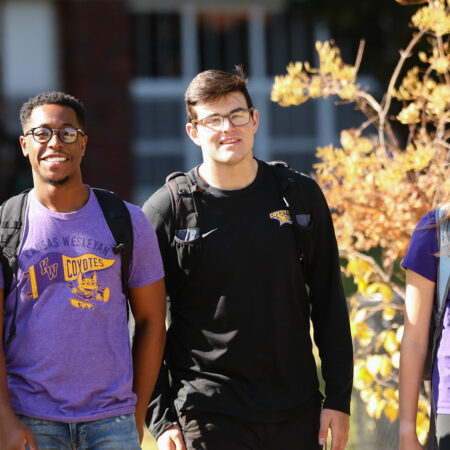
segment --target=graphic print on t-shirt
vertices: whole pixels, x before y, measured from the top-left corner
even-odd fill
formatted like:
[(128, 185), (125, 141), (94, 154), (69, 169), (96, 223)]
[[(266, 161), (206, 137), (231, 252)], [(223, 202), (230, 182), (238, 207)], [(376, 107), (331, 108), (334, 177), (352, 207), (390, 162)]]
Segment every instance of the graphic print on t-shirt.
[(109, 259), (89, 253), (74, 257), (70, 257), (60, 253), (52, 252), (44, 256), (38, 263), (28, 267), (24, 274), (24, 279), (29, 278), (31, 290), (26, 293), (26, 298), (30, 298), (37, 299), (40, 294), (50, 283), (60, 282), (64, 282), (68, 289), (68, 300), (73, 307), (81, 309), (93, 309), (97, 302), (107, 303), (110, 295), (110, 289), (102, 284), (98, 279), (98, 272), (110, 267), (115, 263), (115, 259)]
[(271, 219), (278, 220), (280, 225), (281, 226), (285, 224), (292, 224), (292, 220), (290, 215), (289, 210), (279, 210), (277, 211), (271, 212), (269, 216)]

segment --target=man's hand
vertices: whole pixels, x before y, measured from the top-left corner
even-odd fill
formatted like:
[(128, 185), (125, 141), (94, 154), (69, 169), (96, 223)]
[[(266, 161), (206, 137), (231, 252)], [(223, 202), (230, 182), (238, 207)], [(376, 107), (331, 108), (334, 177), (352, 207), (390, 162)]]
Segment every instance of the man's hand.
[(319, 444), (324, 445), (326, 441), (328, 433), (328, 429), (331, 429), (332, 442), (330, 450), (344, 450), (347, 444), (349, 428), (349, 415), (340, 411), (329, 409), (322, 409), (320, 417)]
[(15, 415), (11, 415), (6, 418), (1, 416), (0, 420), (0, 450), (21, 450), (25, 448), (25, 444), (28, 444), (30, 450), (38, 450), (38, 446), (33, 433), (31, 429), (22, 422), (17, 419)]
[(165, 430), (157, 439), (158, 450), (186, 450), (181, 430), (178, 425), (173, 425)]

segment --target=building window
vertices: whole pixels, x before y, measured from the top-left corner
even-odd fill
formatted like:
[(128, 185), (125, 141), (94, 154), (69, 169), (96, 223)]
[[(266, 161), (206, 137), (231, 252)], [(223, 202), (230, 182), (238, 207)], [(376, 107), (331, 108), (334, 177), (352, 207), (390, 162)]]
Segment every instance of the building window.
[(247, 74), (249, 73), (248, 52), (248, 15), (245, 13), (234, 13), (228, 12), (223, 14), (217, 13), (200, 13), (197, 18), (199, 47), (199, 71), (210, 69), (217, 69), (232, 72), (237, 64), (242, 64)]
[[(149, 189), (150, 193), (164, 184), (167, 176), (174, 171), (178, 171), (183, 168), (184, 164), (183, 155), (179, 154), (180, 155), (163, 155), (142, 157), (135, 161), (134, 170), (137, 186), (153, 186)], [(145, 201), (149, 194), (147, 194), (138, 199), (140, 205)]]
[(313, 136), (317, 133), (316, 122), (316, 114), (317, 102), (310, 100), (300, 106), (282, 107), (275, 103), (271, 102), (270, 105), (271, 112), (270, 133), (276, 137), (289, 136), (293, 137), (302, 136)]
[(288, 63), (292, 61), (308, 61), (313, 63), (313, 36), (313, 25), (308, 21), (297, 11), (292, 11), (288, 10), (282, 12), (266, 14), (266, 44), (267, 66), (266, 71), (268, 75), (272, 76), (284, 73)]
[(140, 98), (142, 99), (135, 99), (135, 116), (134, 127), (135, 125), (134, 135), (142, 139), (155, 139), (180, 138), (184, 136), (184, 132), (185, 116), (183, 98), (173, 99), (150, 98), (152, 99)]
[(132, 16), (133, 28), (135, 31), (135, 73), (137, 77), (177, 77), (181, 76), (181, 54), (180, 31), (180, 16), (176, 13), (147, 13), (145, 14), (137, 14)]

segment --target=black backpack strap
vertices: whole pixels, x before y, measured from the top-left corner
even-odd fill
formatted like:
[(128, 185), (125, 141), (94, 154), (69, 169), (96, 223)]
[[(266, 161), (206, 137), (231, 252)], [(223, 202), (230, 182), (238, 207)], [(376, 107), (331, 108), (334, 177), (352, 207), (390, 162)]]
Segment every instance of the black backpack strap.
[[(17, 254), (23, 237), (26, 220), (26, 216), (27, 202), (29, 190), (27, 190), (9, 199), (1, 206), (0, 215), (0, 246), (1, 250), (0, 255), (4, 279), (4, 300), (11, 290), (13, 275), (17, 276), (18, 266), (18, 261)], [(10, 345), (16, 335), (16, 324), (15, 326), (18, 304), (18, 290), (16, 289), (15, 301), (12, 320), (10, 326), (6, 345)]]
[[(429, 341), (423, 376), (424, 380), (431, 380), (437, 354), (438, 345), (442, 335), (442, 320), (445, 312), (449, 289), (450, 289), (450, 279), (447, 255), (450, 232), (450, 222), (441, 223), (447, 206), (444, 205), (436, 210), (436, 235), (439, 255), (437, 263), (437, 276), (435, 288), (435, 299), (433, 306), (429, 334)], [(429, 429), (427, 440), (424, 446), (425, 450), (434, 450), (438, 448), (436, 436), (436, 413), (434, 413), (434, 401), (433, 386), (431, 382), (430, 417)]]
[(167, 176), (166, 181), (172, 201), (172, 210), (174, 213), (174, 230), (183, 230), (195, 228), (199, 228), (200, 221), (199, 210), (196, 195), (203, 192), (203, 190), (195, 181), (191, 173), (175, 172)]
[(293, 217), (301, 226), (308, 226), (301, 215), (311, 215), (312, 208), (311, 205), (311, 196), (307, 185), (304, 181), (307, 176), (290, 168), (288, 164), (282, 161), (272, 161), (268, 163), (272, 168), (279, 182), (280, 189), (283, 195), (286, 196), (285, 201), (289, 202), (289, 208), (292, 213), (295, 213)]
[(115, 193), (103, 189), (93, 188), (93, 190), (99, 203), (107, 223), (116, 242), (116, 245), (112, 247), (114, 253), (121, 255), (122, 290), (128, 300), (129, 298), (128, 282), (133, 246), (133, 231), (131, 218), (128, 209), (122, 199)]
[(439, 257), (438, 264), (438, 268), (436, 284), (436, 296), (439, 302), (438, 307), (441, 314), (439, 319), (442, 319), (446, 304), (450, 287), (450, 261), (448, 253), (450, 246), (450, 221), (442, 222), (450, 203), (436, 210), (437, 236)]
[(437, 273), (435, 287), (435, 295), (430, 322), (429, 337), (426, 359), (424, 366), (423, 378), (426, 380), (431, 380), (438, 346), (442, 333), (442, 320), (445, 312), (450, 283), (448, 260), (446, 254), (449, 239), (450, 227), (449, 223), (440, 223), (444, 213), (444, 206), (436, 210), (436, 236), (439, 256), (437, 260)]
[(310, 276), (310, 269), (314, 243), (312, 237), (312, 231), (313, 223), (311, 199), (311, 183), (306, 182), (309, 177), (290, 168), (288, 164), (282, 161), (273, 161), (268, 163), (271, 167), (278, 183), (281, 196), (289, 211), (293, 224), (294, 233), (303, 272), (308, 280)]

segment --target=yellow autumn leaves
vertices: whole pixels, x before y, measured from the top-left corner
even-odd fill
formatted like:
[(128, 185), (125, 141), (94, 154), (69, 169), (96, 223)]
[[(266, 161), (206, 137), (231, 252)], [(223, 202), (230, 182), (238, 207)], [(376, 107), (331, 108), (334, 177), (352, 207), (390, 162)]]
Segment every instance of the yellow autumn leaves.
[[(344, 130), (341, 134), (341, 147), (330, 146), (317, 148), (317, 154), (319, 161), (315, 166), (318, 181), (325, 190), (327, 199), (334, 209), (333, 219), (341, 250), (365, 251), (378, 246), (384, 247), (383, 264), (387, 267), (403, 255), (407, 248), (414, 226), (429, 207), (438, 186), (442, 185), (443, 194), (450, 192), (450, 187), (446, 179), (447, 169), (444, 164), (448, 152), (427, 137), (410, 142), (402, 151), (388, 152), (380, 146), (375, 138), (362, 136), (357, 130)], [(428, 203), (423, 201), (428, 198)]]
[[(334, 95), (347, 103), (352, 102), (368, 117), (358, 128), (341, 131), (340, 144), (317, 148), (318, 163), (314, 166), (315, 175), (333, 211), (333, 220), (341, 254), (345, 263), (342, 267), (343, 273), (354, 281), (356, 292), (348, 299), (351, 328), (355, 352), (354, 385), (365, 405), (368, 415), (377, 419), (384, 415), (393, 422), (398, 418), (398, 372), (400, 361), (400, 345), (403, 333), (402, 321), (404, 293), (403, 288), (404, 276), (398, 265), (407, 249), (414, 226), (427, 211), (450, 198), (450, 72), (450, 43), (444, 36), (450, 33), (450, 0), (396, 0), (400, 3), (426, 3), (412, 16), (412, 25), (416, 30), (408, 46), (402, 51), (385, 94), (380, 102), (357, 83), (358, 62), (353, 65), (344, 64), (339, 48), (331, 41), (315, 43), (320, 67), (315, 68), (306, 62), (293, 62), (288, 65), (286, 74), (275, 77), (271, 99), (283, 106), (299, 105), (310, 99)], [(428, 428), (428, 401), (420, 397), (417, 418), (417, 433), (421, 442), (425, 441)], [(410, 57), (421, 39), (429, 48), (422, 46), (415, 60)], [(394, 130), (403, 125), (408, 136), (400, 139)], [(405, 69), (406, 60), (420, 61), (420, 65)], [(395, 100), (397, 108), (392, 113), (392, 105)]]
[(345, 65), (340, 55), (340, 51), (332, 42), (316, 42), (316, 49), (319, 55), (320, 64), (319, 68), (312, 68), (308, 62), (302, 63), (301, 62), (291, 63), (287, 66), (287, 75), (283, 76), (276, 76), (272, 90), (271, 99), (283, 106), (298, 105), (306, 101), (310, 98), (315, 98), (322, 97), (326, 98), (330, 95), (336, 94), (345, 99), (352, 99), (357, 91), (355, 83), (356, 77), (356, 68), (350, 65)]
[[(390, 267), (405, 253), (415, 224), (438, 200), (445, 201), (450, 195), (448, 170), (450, 106), (450, 55), (448, 42), (443, 42), (442, 37), (448, 30), (449, 13), (443, 0), (430, 1), (414, 15), (413, 24), (424, 32), (431, 49), (419, 52), (420, 60), (429, 67), (413, 67), (400, 79), (401, 67), (411, 54), (403, 52), (390, 84), (390, 88), (380, 103), (356, 83), (357, 67), (344, 63), (339, 50), (333, 42), (316, 42), (320, 64), (316, 69), (306, 62), (293, 62), (288, 65), (286, 74), (275, 78), (271, 99), (283, 106), (298, 105), (311, 98), (335, 96), (353, 102), (369, 117), (359, 128), (341, 131), (341, 148), (331, 144), (317, 149), (319, 163), (315, 165), (317, 178), (335, 212), (333, 217), (340, 247), (345, 250), (367, 251), (380, 245), (383, 249), (383, 267)], [(394, 121), (409, 126), (409, 135), (403, 147), (393, 131)], [(391, 101), (395, 99), (401, 103), (401, 110), (394, 117), (390, 112)], [(375, 133), (367, 134), (371, 124)], [(407, 46), (410, 53), (414, 46)]]
[(362, 361), (358, 361), (355, 365), (355, 386), (360, 392), (361, 399), (366, 403), (366, 410), (369, 416), (380, 419), (383, 413), (392, 423), (398, 418), (398, 390), (389, 387), (384, 389), (380, 384), (374, 384), (377, 375), (382, 376), (383, 369), (388, 375), (391, 370), (391, 362), (387, 356), (380, 357), (376, 360), (377, 356), (373, 356), (372, 359), (366, 362)]
[[(420, 79), (420, 72), (418, 67), (412, 67), (408, 72), (397, 92), (393, 89), (393, 94), (397, 99), (410, 102), (397, 116), (398, 120), (404, 124), (413, 124), (421, 122), (424, 113), (436, 120), (441, 120), (450, 119), (449, 107), (450, 97), (450, 87), (444, 83), (440, 83), (429, 77), (423, 80)], [(436, 58), (431, 58), (427, 59), (426, 56), (422, 56), (421, 60), (430, 62), (433, 67), (439, 67), (440, 70), (445, 67), (443, 74), (447, 73), (450, 65), (450, 53), (442, 59)]]
[(350, 256), (346, 268), (346, 273), (352, 277), (357, 287), (357, 292), (368, 298), (369, 297), (373, 298), (377, 296), (376, 300), (384, 301), (386, 303), (393, 301), (393, 294), (392, 289), (388, 284), (380, 282), (373, 282), (369, 281), (376, 275), (373, 265), (368, 261)]
[[(351, 274), (357, 286), (357, 293), (349, 299), (351, 332), (354, 343), (355, 356), (354, 377), (354, 386), (366, 406), (366, 411), (369, 416), (378, 419), (383, 415), (393, 422), (398, 418), (399, 399), (398, 382), (398, 372), (400, 364), (400, 347), (404, 329), (403, 325), (399, 325), (399, 316), (402, 312), (401, 300), (393, 291), (391, 286), (387, 283), (370, 281), (378, 276), (371, 263), (362, 259), (350, 259), (345, 268), (346, 274)], [(428, 414), (429, 406), (425, 398), (419, 398), (417, 421), (417, 432), (420, 442), (424, 443), (427, 435), (429, 422)], [(380, 324), (384, 325), (380, 333)]]
[(379, 419), (383, 413), (390, 421), (396, 421), (398, 414), (398, 392), (396, 379), (399, 366), (399, 347), (403, 333), (403, 326), (393, 325), (386, 326), (382, 331), (378, 332), (379, 322), (392, 322), (402, 307), (395, 300), (392, 288), (387, 283), (372, 281), (377, 275), (373, 265), (367, 261), (350, 257), (345, 269), (345, 273), (352, 276), (357, 286), (357, 293), (349, 299), (351, 330), (355, 349), (354, 387), (360, 391), (361, 398), (366, 404), (366, 409), (369, 416)]
[(428, 2), (428, 5), (419, 9), (412, 17), (412, 22), (415, 27), (419, 29), (425, 29), (429, 30), (439, 37), (450, 33), (450, 15), (447, 9), (449, 5), (449, 1), (441, 0), (433, 0)]

